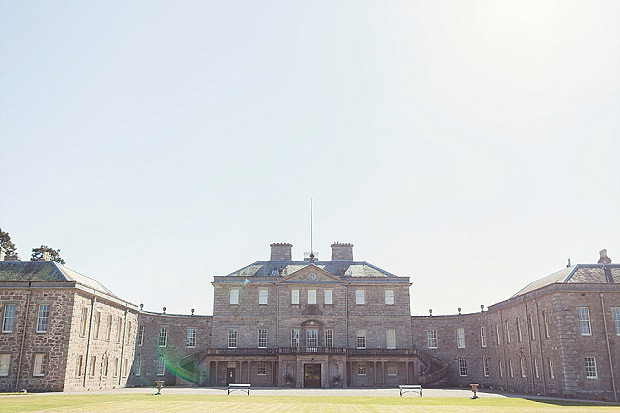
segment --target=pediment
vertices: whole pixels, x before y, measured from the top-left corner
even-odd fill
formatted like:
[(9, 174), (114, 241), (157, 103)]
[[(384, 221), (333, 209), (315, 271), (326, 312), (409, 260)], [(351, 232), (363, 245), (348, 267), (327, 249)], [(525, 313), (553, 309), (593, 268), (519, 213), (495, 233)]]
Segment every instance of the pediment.
[(279, 281), (279, 283), (302, 283), (306, 284), (329, 283), (344, 283), (344, 280), (334, 276), (328, 272), (312, 264), (310, 264), (296, 271)]

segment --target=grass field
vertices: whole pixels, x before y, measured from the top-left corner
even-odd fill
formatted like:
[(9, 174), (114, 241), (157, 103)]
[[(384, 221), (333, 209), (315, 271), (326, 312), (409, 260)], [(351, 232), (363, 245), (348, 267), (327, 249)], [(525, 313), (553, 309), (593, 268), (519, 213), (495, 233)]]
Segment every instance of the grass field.
[(341, 397), (319, 396), (258, 396), (236, 395), (229, 396), (209, 395), (175, 394), (154, 396), (153, 394), (117, 394), (41, 395), (32, 394), (28, 395), (0, 395), (0, 412), (148, 412), (233, 412), (238, 413), (253, 412), (292, 412), (296, 413), (311, 412), (329, 413), (334, 412), (507, 412), (620, 412), (620, 406), (612, 404), (549, 400), (531, 400), (519, 398), (481, 398), (473, 400), (467, 398), (411, 397), (357, 397), (347, 396)]

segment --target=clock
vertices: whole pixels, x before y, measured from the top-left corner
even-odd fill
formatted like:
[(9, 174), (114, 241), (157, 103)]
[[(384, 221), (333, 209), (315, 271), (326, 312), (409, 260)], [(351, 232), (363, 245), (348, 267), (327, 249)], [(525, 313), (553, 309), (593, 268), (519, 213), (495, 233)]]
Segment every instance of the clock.
[(316, 279), (316, 275), (313, 273), (309, 273), (307, 278), (311, 281)]

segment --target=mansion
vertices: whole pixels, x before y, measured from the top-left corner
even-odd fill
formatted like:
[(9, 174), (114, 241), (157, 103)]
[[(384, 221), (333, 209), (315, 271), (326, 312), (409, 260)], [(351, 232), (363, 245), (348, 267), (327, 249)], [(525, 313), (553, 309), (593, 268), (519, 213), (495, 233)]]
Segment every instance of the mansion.
[(597, 264), (576, 264), (531, 283), (511, 297), (478, 313), (443, 316), (410, 316), (410, 278), (395, 275), (364, 261), (353, 260), (353, 244), (334, 242), (329, 262), (314, 259), (293, 260), (291, 243), (273, 243), (268, 261), (257, 261), (225, 276), (215, 276), (213, 316), (151, 313), (118, 297), (98, 282), (51, 261), (0, 261), (0, 391), (73, 391), (131, 386), (152, 386), (156, 380), (164, 380), (166, 385), (224, 386), (228, 383), (250, 383), (255, 386), (284, 387), (395, 387), (400, 384), (421, 384), (425, 386), (465, 386), (478, 382), (482, 387), (534, 394), (618, 401), (620, 369), (620, 265), (612, 263), (603, 249)]

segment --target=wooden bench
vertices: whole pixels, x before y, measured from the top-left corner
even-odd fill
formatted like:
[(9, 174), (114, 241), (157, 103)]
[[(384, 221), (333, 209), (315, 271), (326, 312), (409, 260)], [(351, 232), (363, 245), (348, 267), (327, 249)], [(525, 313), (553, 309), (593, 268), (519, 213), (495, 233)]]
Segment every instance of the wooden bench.
[(414, 392), (419, 393), (420, 397), (422, 397), (422, 386), (420, 385), (399, 385), (400, 393), (401, 398), (402, 397), (403, 393), (410, 392)]
[(232, 384), (228, 384), (228, 396), (233, 391), (237, 390), (241, 391), (245, 391), (249, 396), (251, 384), (236, 384), (230, 383)]

